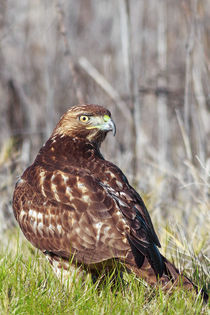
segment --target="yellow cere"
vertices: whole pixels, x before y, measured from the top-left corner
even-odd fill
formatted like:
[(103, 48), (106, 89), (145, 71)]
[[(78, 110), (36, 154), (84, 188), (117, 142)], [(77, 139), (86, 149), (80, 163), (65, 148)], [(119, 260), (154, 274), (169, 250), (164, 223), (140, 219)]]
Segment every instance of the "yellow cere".
[(105, 116), (103, 117), (105, 122), (109, 121), (110, 119), (111, 118), (107, 115), (103, 115)]

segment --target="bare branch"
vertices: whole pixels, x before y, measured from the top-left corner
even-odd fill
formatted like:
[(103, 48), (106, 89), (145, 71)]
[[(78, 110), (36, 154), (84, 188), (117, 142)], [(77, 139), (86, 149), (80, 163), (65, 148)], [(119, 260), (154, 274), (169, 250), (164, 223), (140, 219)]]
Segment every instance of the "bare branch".
[(79, 57), (79, 64), (94, 81), (103, 89), (116, 104), (116, 105), (119, 109), (128, 122), (128, 123), (132, 124), (133, 119), (130, 111), (125, 102), (121, 99), (119, 94), (118, 93), (111, 85), (106, 79), (85, 57), (81, 57), (80, 59)]
[(177, 119), (181, 132), (184, 144), (188, 160), (192, 160), (192, 155), (190, 143), (189, 138), (185, 129), (184, 124), (181, 118), (181, 116), (178, 110), (176, 110), (176, 113)]
[(57, 0), (56, 3), (57, 12), (58, 16), (58, 23), (60, 34), (62, 35), (64, 43), (65, 50), (64, 55), (67, 59), (69, 67), (71, 73), (73, 78), (73, 82), (74, 88), (76, 92), (77, 100), (78, 98), (78, 103), (84, 103), (83, 95), (81, 90), (80, 87), (78, 79), (78, 74), (75, 67), (71, 53), (71, 52), (67, 35), (67, 31), (65, 25), (65, 15), (61, 5), (59, 2), (59, 0)]
[(157, 97), (158, 117), (158, 131), (159, 153), (159, 163), (165, 163), (166, 159), (168, 138), (170, 137), (170, 130), (168, 125), (167, 102), (167, 93), (164, 93), (164, 90), (167, 90), (166, 72), (167, 68), (167, 32), (166, 34), (167, 28), (167, 12), (166, 1), (161, 0), (157, 3), (158, 23), (157, 46), (158, 58), (158, 62), (159, 72), (157, 84), (159, 89), (163, 91), (162, 93), (158, 93)]

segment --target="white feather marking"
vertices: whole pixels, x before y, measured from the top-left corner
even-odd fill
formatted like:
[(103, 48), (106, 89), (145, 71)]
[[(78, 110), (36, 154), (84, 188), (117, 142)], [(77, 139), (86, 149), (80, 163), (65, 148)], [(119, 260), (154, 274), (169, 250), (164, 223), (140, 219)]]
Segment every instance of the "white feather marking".
[(34, 220), (33, 223), (31, 222), (32, 223), (31, 226), (35, 234), (37, 233), (37, 220)]
[(42, 230), (44, 229), (44, 226), (42, 222), (39, 222), (38, 227), (41, 231)]
[(123, 197), (127, 200), (132, 200), (132, 198), (127, 194), (123, 192), (121, 192), (119, 193), (120, 197)]
[(62, 232), (62, 227), (59, 223), (56, 227), (59, 233), (61, 234)]
[(54, 193), (55, 197), (55, 198), (59, 203), (61, 201), (58, 194), (57, 189), (55, 184), (51, 183), (51, 188)]
[(39, 212), (37, 216), (38, 219), (42, 220), (43, 218), (43, 214)]
[(84, 188), (86, 186), (82, 183), (78, 182), (77, 184), (78, 188)]
[(100, 238), (100, 234), (103, 223), (99, 222), (97, 223), (93, 226), (97, 229), (96, 242), (97, 244)]
[(114, 189), (109, 186), (105, 186), (104, 188), (110, 193), (114, 195), (116, 194), (116, 193), (115, 189)]
[(81, 230), (78, 226), (76, 229), (75, 227), (75, 232), (78, 234), (80, 234)]
[(126, 237), (122, 239), (123, 243), (128, 244), (128, 241)]
[(54, 233), (55, 229), (53, 225), (51, 223), (48, 228), (50, 231)]
[(22, 209), (19, 216), (19, 220), (22, 220), (25, 214), (26, 216), (27, 212), (26, 212)]
[(90, 200), (88, 195), (82, 195), (82, 199), (86, 202), (88, 203)]
[(121, 218), (123, 218), (122, 215), (123, 214), (119, 211), (116, 211), (115, 214), (116, 215)]
[(104, 229), (104, 233), (107, 234), (110, 229), (109, 225), (108, 227), (107, 225)]
[(30, 209), (28, 213), (29, 216), (35, 218), (33, 219), (37, 219), (37, 212), (35, 210), (31, 209)]
[(45, 193), (43, 184), (45, 179), (45, 173), (43, 170), (40, 174), (40, 185), (42, 194), (46, 197), (46, 194)]
[(67, 176), (63, 174), (61, 174), (62, 177), (65, 184), (66, 184), (68, 179), (69, 179), (68, 176)]
[(71, 194), (72, 190), (68, 185), (66, 188), (66, 192), (69, 194)]
[(71, 193), (72, 191), (70, 187), (68, 185), (66, 188), (66, 193), (71, 201), (72, 198), (72, 194)]
[(42, 222), (39, 222), (38, 226), (37, 227), (38, 230), (41, 235), (43, 236), (43, 234), (44, 226)]
[(119, 181), (117, 179), (116, 184), (122, 189), (123, 188), (123, 184)]
[(21, 184), (25, 182), (25, 180), (21, 178), (19, 178), (17, 182), (17, 184)]
[(83, 183), (82, 184), (78, 178), (77, 181), (77, 186), (82, 192), (84, 194), (88, 192), (87, 186)]
[(116, 198), (116, 199), (119, 204), (119, 205), (127, 207), (126, 206), (128, 205), (120, 199), (118, 198)]

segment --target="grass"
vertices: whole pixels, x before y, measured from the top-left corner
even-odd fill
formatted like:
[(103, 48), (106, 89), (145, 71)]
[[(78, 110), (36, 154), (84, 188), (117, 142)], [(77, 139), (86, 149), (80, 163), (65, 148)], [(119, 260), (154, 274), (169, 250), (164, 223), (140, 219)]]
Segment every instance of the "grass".
[[(16, 229), (9, 238), (8, 249), (1, 249), (0, 260), (0, 313), (5, 314), (109, 314), (208, 314), (209, 305), (202, 303), (201, 297), (181, 289), (176, 290), (170, 295), (163, 293), (161, 289), (152, 289), (139, 280), (132, 274), (124, 274), (125, 281), (123, 285), (120, 281), (113, 287), (107, 278), (102, 287), (98, 288), (98, 283), (93, 284), (89, 276), (84, 283), (78, 281), (69, 292), (55, 276), (49, 264), (39, 251), (35, 250), (28, 242), (18, 237), (19, 233)], [(202, 283), (202, 279), (198, 278), (195, 265), (193, 280), (197, 283)]]

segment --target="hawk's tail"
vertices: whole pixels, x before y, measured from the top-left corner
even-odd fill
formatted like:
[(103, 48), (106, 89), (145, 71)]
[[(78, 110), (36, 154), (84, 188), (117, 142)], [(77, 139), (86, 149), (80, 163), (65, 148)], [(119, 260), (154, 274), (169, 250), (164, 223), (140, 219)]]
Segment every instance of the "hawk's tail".
[[(169, 292), (174, 289), (172, 288), (178, 287), (182, 287), (187, 290), (195, 290), (196, 293), (198, 293), (198, 287), (186, 276), (182, 273), (171, 263), (163, 256), (161, 254), (164, 264), (164, 270), (163, 274), (160, 278), (156, 277), (156, 275), (147, 258), (145, 257), (144, 261), (141, 267), (139, 269), (137, 266), (134, 259), (128, 259), (125, 263), (126, 267), (137, 275), (137, 277), (144, 279), (146, 282), (152, 286), (156, 286), (157, 284), (161, 284), (163, 289), (164, 290)], [(201, 292), (204, 300), (207, 301), (208, 299), (208, 295), (203, 289)]]

